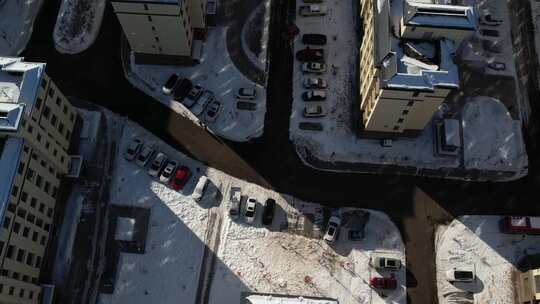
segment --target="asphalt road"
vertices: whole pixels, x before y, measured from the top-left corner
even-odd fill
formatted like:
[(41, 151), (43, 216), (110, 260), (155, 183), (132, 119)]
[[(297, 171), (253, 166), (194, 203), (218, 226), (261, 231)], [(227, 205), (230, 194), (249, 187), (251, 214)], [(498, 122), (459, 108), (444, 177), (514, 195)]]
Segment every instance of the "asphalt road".
[[(540, 186), (537, 163), (533, 156), (530, 172), (538, 178), (528, 177), (512, 183), (476, 183), (407, 177), (358, 174), (341, 174), (318, 171), (304, 166), (296, 154), (288, 138), (288, 131), (291, 100), (292, 55), (287, 43), (277, 38), (285, 25), (286, 0), (275, 0), (282, 5), (276, 6), (272, 42), (270, 46), (271, 65), (268, 92), (268, 107), (264, 137), (255, 142), (242, 144), (223, 142), (131, 86), (124, 76), (119, 53), (120, 28), (109, 4), (98, 39), (92, 48), (76, 56), (58, 54), (55, 50), (51, 35), (60, 1), (45, 1), (34, 28), (34, 33), (27, 51), (23, 54), (27, 60), (48, 62), (47, 71), (66, 95), (79, 97), (104, 106), (137, 122), (174, 147), (232, 175), (299, 198), (332, 207), (343, 206), (355, 206), (380, 210), (388, 214), (401, 229), (406, 244), (410, 303), (436, 304), (435, 295), (433, 242), (433, 227), (439, 222), (444, 222), (463, 214), (521, 214), (540, 215), (540, 206), (536, 187)], [(529, 155), (536, 156), (538, 152), (533, 152)]]

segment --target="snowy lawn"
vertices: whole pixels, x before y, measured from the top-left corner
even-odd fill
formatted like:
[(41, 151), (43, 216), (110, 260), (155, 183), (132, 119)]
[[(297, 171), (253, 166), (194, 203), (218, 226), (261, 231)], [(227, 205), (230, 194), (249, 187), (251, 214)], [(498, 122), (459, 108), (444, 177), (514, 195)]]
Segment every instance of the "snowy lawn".
[(0, 2), (0, 55), (7, 56), (15, 56), (19, 54), (25, 49), (26, 45), (30, 39), (32, 33), (34, 21), (39, 11), (42, 4), (42, 0), (5, 0)]
[[(259, 137), (263, 134), (266, 109), (266, 85), (257, 84), (245, 76), (235, 65), (232, 59), (227, 46), (227, 36), (228, 26), (209, 27), (207, 38), (203, 47), (203, 56), (200, 63), (192, 67), (168, 65), (149, 65), (135, 64), (133, 54), (129, 60), (129, 67), (125, 67), (128, 80), (136, 87), (177, 112), (197, 122), (205, 125), (215, 133), (220, 136), (230, 140), (242, 142)], [(212, 122), (205, 119), (204, 113), (198, 117), (192, 114), (184, 105), (172, 100), (172, 96), (163, 94), (161, 88), (168, 78), (173, 72), (188, 78), (195, 84), (199, 84), (206, 89), (212, 91), (222, 106), (221, 111), (216, 120)], [(248, 60), (255, 66), (265, 70), (267, 53), (270, 6), (270, 1), (261, 1), (260, 5), (251, 13), (242, 29), (242, 33), (239, 38)], [(240, 87), (253, 88), (257, 89), (256, 107), (255, 111), (237, 110), (237, 99), (235, 95)], [(249, 35), (253, 35), (253, 27), (260, 14), (264, 14), (262, 18), (263, 25), (258, 54), (251, 51), (247, 41)]]
[[(504, 304), (513, 303), (516, 298), (514, 271), (519, 260), (527, 255), (540, 253), (540, 236), (509, 235), (500, 233), (498, 223), (501, 217), (497, 216), (464, 216), (454, 220), (449, 226), (441, 226), (437, 229), (436, 238), (436, 247), (437, 284), (439, 304), (450, 303), (446, 298), (461, 292), (471, 292), (474, 296), (474, 303), (481, 303)], [(477, 277), (474, 283), (460, 283), (450, 284), (446, 279), (445, 272), (453, 267), (474, 267)]]
[[(307, 165), (317, 168), (318, 164), (311, 162), (312, 158), (328, 164), (323, 170), (367, 172), (377, 166), (393, 165), (404, 168), (402, 173), (398, 167), (395, 173), (422, 174), (423, 169), (441, 171), (440, 177), (461, 178), (465, 174), (451, 175), (455, 172), (466, 172), (471, 169), (505, 171), (513, 177), (504, 179), (515, 179), (526, 175), (527, 158), (525, 152), (519, 121), (513, 121), (509, 118), (505, 109), (492, 103), (483, 102), (465, 107), (457, 116), (463, 115), (465, 120), (471, 119), (471, 122), (463, 121), (463, 131), (470, 148), (457, 157), (437, 156), (434, 150), (436, 137), (432, 123), (428, 124), (421, 135), (415, 138), (400, 138), (393, 141), (392, 147), (382, 147), (379, 140), (359, 138), (353, 125), (352, 109), (359, 106), (357, 94), (356, 62), (359, 50), (358, 38), (355, 29), (355, 18), (359, 18), (358, 8), (354, 6), (352, 1), (328, 1), (328, 14), (323, 17), (296, 17), (296, 23), (300, 29), (300, 34), (294, 44), (295, 53), (305, 47), (300, 38), (303, 33), (322, 33), (328, 36), (328, 44), (324, 46), (328, 71), (320, 77), (328, 81), (327, 100), (319, 103), (326, 107), (327, 116), (320, 118), (305, 118), (302, 113), (306, 104), (300, 96), (305, 90), (302, 83), (305, 78), (312, 75), (304, 75), (300, 68), (300, 62), (296, 61), (293, 71), (293, 102), (290, 122), (290, 138), (294, 143), (300, 157)], [(303, 122), (313, 122), (322, 124), (323, 131), (301, 130), (298, 125)], [(469, 145), (480, 129), (497, 131), (493, 134), (483, 134), (482, 140), (475, 140), (473, 145)], [(485, 127), (484, 123), (491, 125), (495, 122), (502, 122), (508, 129)], [(434, 116), (434, 120), (441, 119), (447, 108), (443, 107)], [(499, 179), (491, 174), (482, 176), (482, 180)], [(482, 111), (481, 120), (477, 119), (476, 115), (467, 115), (477, 111)], [(361, 166), (355, 168), (349, 165), (366, 165), (364, 170)], [(508, 134), (508, 138), (501, 138), (501, 133)], [(511, 58), (506, 62), (514, 62)], [(446, 175), (444, 171), (451, 172)], [(298, 5), (303, 5), (299, 0)]]
[(105, 0), (63, 0), (61, 4), (54, 31), (53, 36), (55, 44), (55, 48), (61, 53), (72, 54), (77, 54), (89, 48), (95, 41), (99, 32), (105, 8)]
[[(369, 279), (373, 276), (390, 276), (389, 272), (379, 273), (369, 265), (370, 258), (377, 252), (400, 259), (405, 266), (404, 246), (399, 231), (386, 215), (373, 211), (348, 208), (336, 210), (342, 217), (344, 227), (334, 245), (330, 246), (320, 239), (326, 224), (322, 206), (297, 200), (293, 198), (232, 177), (214, 169), (208, 168), (176, 151), (133, 123), (126, 121), (116, 160), (116, 165), (112, 188), (111, 204), (149, 208), (151, 212), (145, 254), (121, 253), (115, 290), (112, 295), (100, 294), (99, 303), (178, 303), (179, 299), (184, 303), (194, 303), (200, 283), (207, 281), (201, 274), (201, 265), (208, 266), (212, 258), (216, 262), (208, 273), (208, 298), (210, 304), (239, 303), (241, 292), (262, 292), (335, 298), (341, 303), (405, 303), (405, 267), (394, 273), (399, 284), (396, 290), (379, 293), (369, 287)], [(133, 163), (124, 160), (123, 153), (129, 140), (137, 137), (190, 168), (193, 174), (185, 189), (179, 192), (173, 191), (149, 177), (145, 169), (141, 169)], [(259, 201), (255, 225), (245, 225), (243, 216), (234, 221), (228, 216), (227, 203), (231, 186), (242, 187), (242, 196), (255, 198)], [(351, 242), (347, 240), (348, 230), (358, 212), (369, 212), (370, 218), (366, 225), (364, 240)], [(274, 198), (277, 204), (274, 221), (270, 227), (261, 226), (262, 204), (269, 197)], [(202, 203), (196, 203), (191, 197), (196, 181), (202, 174), (206, 174), (211, 182)], [(213, 234), (217, 236), (217, 246), (213, 247), (207, 237)], [(210, 249), (211, 259), (203, 260), (205, 245)], [(219, 192), (217, 200), (207, 194)], [(216, 222), (211, 221), (212, 216), (217, 216)]]

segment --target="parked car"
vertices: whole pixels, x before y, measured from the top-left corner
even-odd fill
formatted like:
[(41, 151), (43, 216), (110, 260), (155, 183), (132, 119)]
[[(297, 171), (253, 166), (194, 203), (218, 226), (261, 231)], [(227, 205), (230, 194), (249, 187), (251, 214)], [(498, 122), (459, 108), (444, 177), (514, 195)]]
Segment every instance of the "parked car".
[(487, 13), (480, 16), (479, 20), (480, 24), (492, 26), (497, 26), (501, 24), (502, 24), (503, 20), (495, 17), (491, 14)]
[(148, 170), (149, 175), (154, 177), (158, 176), (158, 175), (165, 164), (167, 160), (167, 156), (163, 152), (159, 152), (155, 157), (150, 166)]
[(190, 91), (186, 97), (184, 98), (182, 102), (186, 107), (191, 108), (197, 101), (200, 97), (204, 91), (204, 87), (203, 89), (201, 85), (195, 85)]
[(319, 77), (308, 77), (304, 79), (303, 84), (304, 88), (309, 89), (323, 89), (327, 88), (327, 81)]
[(193, 192), (192, 197), (195, 201), (199, 202), (202, 198), (203, 197), (207, 187), (208, 183), (208, 178), (204, 175), (200, 177), (195, 187)]
[(455, 267), (446, 272), (446, 277), (449, 282), (473, 282), (475, 279), (475, 271), (472, 269), (459, 269)]
[(137, 156), (136, 160), (136, 164), (141, 167), (147, 166), (146, 165), (151, 157), (154, 153), (154, 149), (152, 147), (148, 146), (143, 146), (142, 150), (141, 150)]
[(302, 93), (302, 99), (305, 101), (322, 101), (326, 100), (326, 91), (322, 90), (311, 90)]
[(323, 3), (324, 0), (303, 0), (304, 3)]
[(237, 101), (237, 109), (242, 110), (251, 111), (255, 111), (257, 108), (257, 104), (252, 102), (241, 101)]
[(163, 183), (168, 183), (170, 180), (178, 165), (176, 161), (172, 160), (169, 160), (164, 167), (159, 177), (159, 180)]
[(256, 212), (256, 207), (257, 201), (253, 198), (249, 198), (246, 203), (246, 207), (244, 215), (247, 224), (248, 223), (253, 223), (255, 218)]
[(215, 99), (214, 95), (211, 91), (207, 90), (205, 90), (201, 96), (199, 98), (195, 104), (191, 109), (191, 111), (194, 115), (198, 116), (202, 114), (210, 103), (212, 103)]
[(324, 49), (316, 48), (308, 48), (310, 47), (297, 51), (296, 55), (296, 59), (302, 62), (324, 62)]
[(299, 129), (303, 130), (318, 131), (316, 132), (323, 131), (323, 129), (324, 129), (321, 123), (315, 122), (300, 122), (298, 126), (299, 128)]
[(239, 215), (241, 199), (241, 188), (239, 187), (231, 187), (230, 191), (229, 206), (229, 216), (233, 219), (237, 219)]
[(506, 69), (506, 67), (505, 63), (496, 61), (488, 64), (487, 67), (494, 70), (501, 71)]
[(167, 80), (163, 86), (162, 87), (162, 92), (167, 95), (171, 94), (175, 88), (180, 78), (178, 74), (172, 74)]
[(274, 199), (269, 198), (269, 199), (266, 200), (263, 213), (262, 219), (262, 223), (265, 225), (271, 225), (273, 220), (274, 214), (275, 205), (276, 203)]
[(305, 109), (304, 107), (303, 115), (304, 117), (309, 118), (324, 117), (326, 114), (325, 108), (321, 105), (306, 105)]
[(380, 141), (380, 145), (383, 147), (392, 147), (393, 145), (393, 140), (391, 139), (381, 139)]
[(327, 39), (326, 35), (322, 34), (304, 34), (302, 37), (302, 42), (305, 44), (320, 45), (324, 45), (327, 43)]
[(500, 37), (499, 31), (498, 30), (490, 29), (480, 29), (480, 34), (484, 36), (493, 37)]
[(208, 107), (207, 111), (206, 112), (206, 121), (211, 122), (215, 121), (221, 110), (221, 103), (218, 101), (214, 100)]
[(126, 160), (130, 161), (134, 160), (137, 155), (142, 148), (143, 146), (143, 142), (140, 138), (135, 138), (130, 141), (124, 155)]
[(170, 183), (172, 189), (176, 190), (180, 190), (183, 189), (189, 179), (191, 172), (188, 167), (184, 166), (183, 166), (176, 170), (176, 171)]
[(501, 233), (516, 234), (527, 234), (540, 235), (540, 217), (524, 216), (504, 216), (499, 223)]
[(178, 101), (179, 102), (183, 102), (184, 100), (191, 91), (193, 87), (192, 81), (187, 78), (181, 78), (178, 83), (173, 92), (174, 100)]
[(503, 43), (501, 40), (497, 39), (483, 39), (482, 42), (482, 46), (484, 49), (485, 50), (492, 53), (502, 53)]
[(325, 72), (327, 68), (326, 65), (327, 64), (315, 62), (306, 62), (304, 63), (303, 63), (301, 68), (303, 73), (308, 73), (321, 74)]
[(389, 277), (372, 277), (370, 280), (370, 286), (376, 289), (387, 290), (392, 290), (397, 288), (397, 281), (393, 275)]
[(326, 232), (323, 238), (327, 243), (333, 243), (337, 237), (340, 227), (341, 223), (341, 219), (337, 216), (331, 216), (328, 223)]
[(309, 5), (304, 5), (299, 7), (299, 14), (306, 17), (313, 16), (322, 16), (326, 15), (327, 9), (328, 8), (324, 5), (318, 5), (313, 4)]
[(244, 88), (239, 88), (236, 93), (236, 96), (238, 99), (253, 100), (257, 97), (257, 91), (255, 87), (251, 88), (246, 88), (242, 87)]
[(388, 257), (383, 256), (379, 256), (375, 255), (377, 256), (373, 256), (370, 262), (372, 266), (378, 269), (398, 270), (401, 266), (401, 262), (399, 259)]

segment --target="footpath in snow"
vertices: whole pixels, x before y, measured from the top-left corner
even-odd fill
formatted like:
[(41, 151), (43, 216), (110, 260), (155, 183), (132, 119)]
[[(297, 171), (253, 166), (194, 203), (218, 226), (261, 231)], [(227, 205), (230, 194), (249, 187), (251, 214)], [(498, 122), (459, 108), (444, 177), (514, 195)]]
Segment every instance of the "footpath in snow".
[[(342, 229), (335, 243), (331, 247), (321, 239), (329, 215), (321, 205), (301, 201), (235, 178), (201, 164), (174, 150), (134, 123), (117, 119), (124, 127), (118, 151), (109, 204), (122, 206), (146, 208), (150, 210), (149, 226), (146, 238), (146, 250), (144, 254), (120, 253), (114, 294), (100, 294), (98, 303), (132, 304), (141, 303), (179, 303), (197, 303), (197, 299), (206, 299), (210, 304), (238, 303), (244, 292), (331, 298), (343, 303), (406, 303), (405, 276), (404, 266), (394, 273), (398, 283), (397, 290), (378, 292), (369, 286), (369, 279), (374, 276), (390, 276), (390, 272), (377, 270), (370, 266), (370, 259), (377, 254), (398, 258), (405, 265), (404, 246), (397, 228), (386, 215), (378, 212), (353, 208), (344, 208), (331, 211), (342, 218)], [(188, 167), (193, 174), (184, 189), (177, 193), (148, 175), (147, 171), (124, 159), (123, 153), (129, 141), (136, 137)], [(241, 187), (242, 201), (240, 213), (244, 212), (246, 198), (253, 197), (258, 201), (255, 224), (246, 224), (242, 215), (236, 221), (229, 216), (228, 204), (231, 187)], [(275, 217), (271, 226), (261, 226), (263, 204), (269, 197), (276, 201)], [(201, 202), (196, 202), (191, 196), (197, 180), (205, 174), (210, 182)], [(365, 238), (359, 241), (348, 241), (348, 231), (361, 225), (358, 218), (365, 218)], [(126, 235), (126, 231), (116, 231), (121, 235)]]
[(27, 0), (23, 1), (9, 0), (2, 0), (0, 3), (0, 55), (7, 56), (15, 56), (19, 54), (25, 49), (26, 45), (30, 39), (32, 33), (34, 21), (42, 5), (42, 0)]
[[(243, 142), (262, 136), (264, 128), (264, 121), (266, 110), (266, 77), (267, 53), (271, 0), (259, 0), (253, 3), (246, 0), (236, 0), (229, 3), (222, 3), (233, 8), (256, 4), (253, 10), (246, 10), (250, 13), (242, 19), (232, 21), (223, 25), (209, 27), (207, 36), (203, 46), (203, 54), (199, 64), (193, 66), (159, 65), (150, 65), (136, 64), (132, 53), (129, 58), (124, 58), (126, 76), (133, 85), (155, 99), (177, 112), (202, 125), (206, 126), (216, 134), (229, 140)], [(179, 102), (173, 100), (173, 97), (162, 92), (162, 86), (173, 73), (192, 80), (193, 85), (199, 84), (205, 89), (213, 92), (217, 101), (221, 103), (221, 109), (215, 121), (208, 120), (205, 116), (206, 110), (198, 117), (192, 114), (189, 109)], [(254, 88), (257, 92), (257, 97), (253, 100), (248, 102), (253, 104), (253, 109), (245, 109), (239, 108), (236, 95), (239, 88)], [(242, 26), (238, 33), (230, 28), (234, 22), (240, 22)], [(233, 10), (230, 15), (236, 14)]]
[[(462, 299), (466, 298), (473, 303), (487, 303), (502, 304), (513, 303), (517, 297), (515, 287), (515, 276), (516, 266), (520, 260), (527, 255), (540, 253), (540, 236), (511, 235), (500, 233), (499, 222), (501, 216), (464, 216), (455, 220), (447, 226), (440, 226), (437, 230), (435, 238), (438, 298), (440, 304), (451, 303), (469, 303), (469, 302), (451, 302), (451, 299)], [(470, 269), (476, 269), (476, 280), (471, 283), (449, 283), (446, 278), (446, 271), (454, 267)]]
[[(492, 81), (464, 81), (463, 92), (475, 91), (469, 96), (462, 96), (451, 102), (453, 108), (444, 106), (436, 113), (421, 135), (415, 138), (400, 138), (392, 141), (392, 147), (383, 147), (380, 140), (362, 138), (358, 134), (356, 125), (361, 118), (352, 114), (352, 109), (360, 106), (357, 95), (357, 61), (360, 44), (355, 28), (359, 17), (357, 4), (350, 1), (332, 1), (325, 3), (329, 8), (325, 17), (308, 17), (296, 16), (295, 24), (300, 28), (300, 34), (294, 44), (294, 53), (305, 48), (300, 38), (305, 33), (321, 33), (327, 35), (328, 43), (324, 47), (328, 71), (320, 76), (328, 81), (327, 100), (319, 103), (326, 111), (326, 116), (319, 118), (306, 118), (303, 114), (306, 104), (300, 95), (306, 90), (303, 86), (304, 79), (309, 76), (302, 73), (299, 61), (295, 60), (293, 71), (293, 101), (290, 122), (290, 139), (295, 144), (297, 153), (306, 164), (317, 169), (332, 171), (420, 175), (471, 180), (486, 180), (501, 181), (517, 179), (526, 175), (528, 162), (521, 129), (519, 115), (511, 116), (507, 108), (519, 108), (519, 105), (510, 105), (491, 97), (483, 96), (494, 90)], [(465, 43), (461, 61), (474, 66), (483, 61), (484, 72), (495, 78), (504, 77), (515, 83), (511, 43), (505, 44), (502, 52), (495, 57), (479, 49), (483, 44), (474, 45)], [(436, 153), (437, 134), (433, 125), (448, 114), (461, 121), (462, 147), (457, 156), (443, 156)], [(484, 69), (488, 62), (504, 61), (508, 69), (503, 73)], [(318, 131), (300, 127), (304, 123), (318, 124), (322, 130)], [(504, 27), (501, 39), (510, 39), (509, 27)], [(498, 94), (512, 96), (511, 101), (516, 102), (517, 91)], [(304, 5), (299, 1), (296, 6)]]
[(77, 54), (89, 48), (95, 41), (99, 32), (105, 8), (105, 0), (63, 0), (61, 4), (54, 30), (53, 35), (55, 46), (58, 52), (68, 54)]

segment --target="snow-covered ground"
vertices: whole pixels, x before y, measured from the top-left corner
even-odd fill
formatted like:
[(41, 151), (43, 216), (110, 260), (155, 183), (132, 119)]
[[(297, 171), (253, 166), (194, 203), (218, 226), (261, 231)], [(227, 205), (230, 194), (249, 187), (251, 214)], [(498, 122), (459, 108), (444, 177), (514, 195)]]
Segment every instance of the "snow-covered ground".
[[(307, 33), (323, 33), (327, 35), (329, 43), (324, 47), (328, 70), (322, 77), (328, 81), (327, 100), (319, 103), (326, 107), (327, 116), (320, 118), (305, 118), (302, 113), (306, 104), (300, 96), (305, 90), (301, 83), (306, 76), (300, 71), (300, 63), (296, 60), (293, 72), (293, 102), (290, 127), (290, 137), (296, 146), (297, 152), (307, 165), (324, 170), (366, 172), (373, 170), (373, 165), (393, 165), (404, 168), (402, 173), (413, 174), (424, 174), (423, 169), (442, 171), (438, 176), (452, 178), (463, 178), (466, 174), (451, 175), (444, 172), (466, 171), (470, 169), (501, 171), (510, 172), (504, 177), (499, 177), (492, 172), (480, 180), (516, 179), (527, 174), (527, 159), (519, 121), (512, 121), (507, 112), (499, 102), (486, 102), (475, 99), (463, 109), (463, 134), (468, 144), (460, 157), (438, 156), (435, 151), (436, 136), (432, 122), (428, 124), (421, 135), (415, 138), (400, 138), (393, 141), (392, 147), (382, 147), (380, 140), (360, 138), (353, 127), (351, 109), (358, 106), (356, 91), (356, 62), (358, 55), (358, 40), (355, 30), (355, 18), (359, 18), (357, 8), (349, 1), (330, 1), (327, 15), (323, 17), (297, 17), (296, 23), (300, 29), (300, 35)], [(515, 75), (510, 44), (500, 56), (504, 56), (503, 60), (509, 68), (506, 74)], [(301, 130), (298, 125), (303, 122), (321, 123), (323, 131)], [(501, 131), (501, 125), (494, 129), (487, 128), (484, 123), (501, 122), (509, 128)], [(482, 134), (482, 138), (475, 139), (481, 126), (486, 130), (493, 130), (495, 134)], [(435, 114), (433, 121), (439, 120), (448, 109), (444, 106)], [(306, 47), (299, 38), (295, 42), (294, 53)], [(487, 58), (472, 49), (468, 54), (476, 56), (487, 62)], [(310, 160), (314, 159), (329, 164), (323, 168)], [(502, 32), (509, 40), (509, 31)], [(356, 168), (346, 164), (361, 165)], [(507, 137), (502, 139), (503, 132)], [(478, 118), (480, 111), (483, 115)], [(362, 164), (366, 165), (364, 170)]]
[(30, 39), (32, 33), (34, 21), (42, 5), (42, 0), (18, 0), (5, 0), (0, 2), (0, 55), (7, 56), (15, 56), (19, 54), (25, 49), (26, 45)]
[[(519, 260), (527, 255), (540, 253), (540, 236), (509, 235), (500, 233), (498, 223), (501, 217), (497, 216), (464, 216), (455, 220), (447, 226), (441, 226), (437, 229), (435, 241), (436, 245), (437, 286), (439, 303), (451, 303), (446, 299), (457, 293), (469, 292), (473, 294), (475, 303), (506, 304), (515, 302), (516, 297), (514, 271)], [(451, 284), (446, 280), (445, 272), (453, 267), (475, 269), (477, 278), (474, 283), (457, 283)]]
[[(150, 65), (136, 64), (133, 55), (129, 59), (129, 67), (125, 67), (128, 80), (136, 87), (177, 112), (197, 122), (205, 125), (216, 134), (227, 139), (240, 142), (248, 141), (261, 136), (264, 130), (264, 122), (266, 110), (266, 84), (257, 84), (244, 75), (235, 65), (227, 47), (227, 36), (228, 26), (209, 27), (207, 36), (203, 48), (203, 56), (196, 66)], [(199, 84), (206, 89), (212, 91), (222, 106), (221, 112), (214, 122), (206, 121), (204, 113), (199, 118), (192, 114), (184, 105), (172, 100), (172, 96), (163, 94), (161, 88), (168, 78), (173, 72), (188, 78), (195, 84)], [(264, 0), (249, 16), (242, 29), (242, 33), (235, 38), (240, 39), (248, 60), (264, 72), (266, 68), (270, 6), (271, 0)], [(240, 87), (253, 88), (257, 89), (256, 107), (255, 111), (241, 110), (237, 109), (237, 99), (235, 95)], [(254, 54), (247, 45), (247, 36), (253, 28), (257, 14), (262, 14), (262, 33), (260, 41), (260, 54)]]
[(95, 41), (99, 32), (105, 8), (105, 0), (63, 0), (61, 4), (53, 34), (56, 49), (61, 53), (72, 54), (77, 54), (89, 48)]
[[(143, 129), (126, 120), (117, 156), (110, 204), (151, 208), (150, 222), (145, 254), (121, 253), (115, 290), (112, 295), (101, 294), (98, 303), (163, 303), (194, 303), (199, 285), (201, 266), (211, 262), (202, 258), (206, 246), (215, 260), (214, 269), (210, 271), (209, 281), (208, 298), (210, 304), (239, 303), (241, 292), (272, 293), (334, 298), (341, 303), (406, 303), (405, 278), (404, 266), (395, 273), (398, 284), (398, 290), (379, 293), (369, 287), (369, 278), (376, 275), (390, 276), (389, 272), (380, 273), (368, 265), (373, 254), (383, 254), (398, 258), (405, 264), (404, 246), (397, 228), (386, 215), (374, 211), (346, 208), (333, 211), (342, 216), (344, 227), (334, 245), (329, 247), (321, 238), (325, 223), (322, 206), (301, 201), (235, 178), (201, 164), (174, 150)], [(184, 190), (176, 193), (158, 182), (133, 163), (123, 159), (123, 152), (129, 140), (137, 136), (191, 169), (193, 175)], [(231, 186), (241, 187), (243, 196), (255, 197), (261, 203), (270, 197), (275, 199), (277, 204), (273, 223), (270, 228), (261, 226), (262, 206), (259, 202), (255, 225), (245, 225), (243, 218), (233, 220), (228, 216), (227, 203)], [(347, 241), (347, 235), (355, 214), (368, 212), (370, 216), (365, 229), (366, 237), (361, 241)], [(210, 183), (206, 194), (201, 203), (196, 203), (191, 197), (196, 181), (203, 174), (209, 177)], [(211, 234), (217, 235), (217, 243), (208, 239)], [(216, 196), (209, 194), (222, 193)]]

